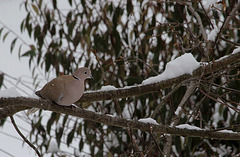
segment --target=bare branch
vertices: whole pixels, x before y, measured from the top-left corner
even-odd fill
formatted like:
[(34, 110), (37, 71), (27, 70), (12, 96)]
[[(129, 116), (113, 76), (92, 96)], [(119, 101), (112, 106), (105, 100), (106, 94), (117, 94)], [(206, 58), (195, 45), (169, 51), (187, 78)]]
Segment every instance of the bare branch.
[(203, 26), (202, 21), (200, 16), (195, 10), (192, 6), (191, 2), (186, 2), (188, 8), (196, 18), (198, 22), (200, 29), (200, 31), (203, 37), (205, 42), (207, 43), (207, 35)]
[(218, 33), (216, 38), (214, 42), (214, 45), (212, 47), (213, 51), (218, 41), (220, 36), (221, 36), (222, 32), (228, 24), (233, 17), (234, 17), (236, 12), (240, 9), (240, 0), (237, 5), (233, 8), (229, 15), (228, 17), (227, 15), (227, 19), (226, 17), (221, 27), (219, 32)]
[(0, 151), (6, 154), (11, 157), (15, 157), (13, 155), (0, 148)]
[[(173, 118), (171, 122), (171, 125), (169, 126), (175, 126), (179, 124), (180, 118), (183, 112), (183, 107), (186, 103), (187, 101), (194, 92), (197, 86), (197, 83), (193, 81), (192, 80), (189, 84), (187, 89), (181, 101), (178, 106), (178, 108), (182, 108), (181, 109), (178, 114), (177, 112), (177, 114), (176, 117)], [(168, 135), (167, 137), (166, 135), (166, 144), (164, 146), (164, 155), (169, 156), (170, 156), (171, 149), (172, 143), (172, 137), (173, 139), (172, 135)]]
[(37, 148), (29, 141), (27, 139), (21, 132), (16, 124), (14, 119), (13, 116), (10, 116), (11, 121), (14, 127), (17, 132), (28, 145), (32, 148), (33, 148), (36, 153), (39, 157), (41, 157), (41, 155)]
[[(108, 125), (126, 128), (133, 129), (137, 129), (148, 132), (149, 130), (149, 124), (137, 121), (131, 120), (99, 114), (95, 112), (80, 108), (64, 107), (57, 105), (52, 104), (48, 101), (44, 100), (39, 100), (28, 98), (21, 98), (17, 97), (19, 98), (0, 98), (1, 104), (8, 104), (8, 106), (15, 105), (16, 107), (16, 101), (19, 109), (23, 108), (25, 110), (26, 106), (30, 107), (36, 107), (42, 109), (51, 111), (70, 115), (82, 118), (88, 120), (93, 121), (98, 123), (102, 123)], [(174, 134), (180, 136), (200, 137), (201, 138), (209, 138), (221, 140), (240, 140), (240, 133), (230, 133), (216, 132), (204, 130), (194, 130), (182, 129), (174, 127), (170, 127), (163, 125), (153, 125), (151, 124), (153, 134), (154, 133), (159, 133)]]
[[(149, 125), (145, 123), (137, 122), (139, 121), (128, 120), (121, 118), (112, 117), (105, 115), (98, 114), (94, 112), (82, 109), (83, 108), (68, 108), (56, 105), (54, 105), (49, 101), (45, 100), (41, 100), (30, 98), (19, 97), (15, 98), (0, 98), (0, 119), (2, 119), (12, 115), (17, 112), (19, 112), (33, 107), (36, 108), (72, 115), (92, 121), (109, 125), (127, 128), (132, 129), (139, 129), (148, 132), (149, 130)], [(143, 84), (126, 88), (120, 88), (115, 90), (105, 91), (88, 92), (84, 94), (82, 98), (76, 103), (80, 106), (79, 102), (88, 102), (106, 100), (112, 100), (120, 98), (143, 95), (148, 93), (157, 92), (161, 89), (167, 88), (181, 83), (183, 81), (189, 79), (196, 79), (205, 75), (222, 70), (226, 69), (229, 65), (234, 63), (240, 60), (240, 52), (231, 54), (223, 58), (210, 63), (205, 66), (201, 66), (193, 72), (193, 75), (189, 75), (185, 74), (178, 77), (156, 83), (150, 84)], [(152, 125), (153, 130), (151, 131), (160, 133), (173, 134), (183, 136), (199, 137), (204, 138), (222, 139), (229, 140), (240, 140), (240, 134), (236, 133), (222, 133), (203, 130), (193, 130), (181, 129), (173, 127), (169, 127), (161, 125)]]

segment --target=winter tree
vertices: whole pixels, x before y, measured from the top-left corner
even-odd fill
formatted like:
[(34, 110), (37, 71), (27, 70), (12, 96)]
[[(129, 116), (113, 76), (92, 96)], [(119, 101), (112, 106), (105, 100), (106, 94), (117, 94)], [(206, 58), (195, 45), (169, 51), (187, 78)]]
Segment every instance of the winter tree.
[[(27, 15), (20, 25), (21, 31), (28, 34), (33, 42), (29, 43), (2, 24), (0, 34), (3, 41), (10, 40), (7, 35), (11, 34), (16, 35), (11, 44), (10, 50), (14, 53), (19, 53), (20, 58), (25, 57), (29, 58), (29, 67), (32, 71), (33, 85), (35, 90), (39, 89), (49, 80), (48, 76), (50, 72), (54, 72), (55, 76), (70, 74), (79, 67), (90, 67), (95, 81), (86, 81), (86, 91), (75, 107), (64, 108), (45, 100), (26, 97), (0, 98), (0, 116), (2, 128), (8, 116), (19, 134), (28, 145), (32, 147), (38, 156), (44, 156), (50, 153), (54, 156), (180, 156), (221, 156), (226, 155), (231, 156), (238, 155), (240, 135), (239, 131), (240, 75), (239, 67), (240, 63), (240, 28), (240, 2), (236, 0), (194, 0), (190, 1), (160, 0), (143, 1), (139, 0), (118, 1), (102, 0), (69, 0), (64, 2), (55, 0), (49, 1), (38, 0), (34, 1), (27, 0), (22, 3), (21, 8), (27, 11)], [(18, 113), (28, 121), (31, 128), (27, 134), (23, 135), (13, 119)], [(1, 90), (4, 90), (4, 81), (8, 76), (1, 72), (0, 79)], [(41, 109), (32, 115), (26, 116), (26, 109), (36, 108)], [(39, 73), (39, 69), (43, 69), (45, 74)], [(67, 151), (62, 151), (62, 147), (67, 147)], [(22, 47), (29, 50), (23, 52)], [(17, 42), (21, 46), (14, 46)], [(50, 114), (45, 113), (52, 110)]]

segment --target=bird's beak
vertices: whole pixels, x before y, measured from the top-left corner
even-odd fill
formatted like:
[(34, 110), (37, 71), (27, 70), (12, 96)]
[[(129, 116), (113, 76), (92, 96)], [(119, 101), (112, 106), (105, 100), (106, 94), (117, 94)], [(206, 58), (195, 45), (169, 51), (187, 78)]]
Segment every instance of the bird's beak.
[(93, 76), (91, 75), (89, 75), (89, 79), (93, 79), (94, 80)]

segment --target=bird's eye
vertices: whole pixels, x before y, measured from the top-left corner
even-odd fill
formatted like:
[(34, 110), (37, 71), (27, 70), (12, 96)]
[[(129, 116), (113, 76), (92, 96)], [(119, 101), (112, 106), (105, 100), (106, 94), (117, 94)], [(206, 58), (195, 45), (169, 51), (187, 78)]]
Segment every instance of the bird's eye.
[(86, 74), (87, 74), (86, 70), (85, 73)]

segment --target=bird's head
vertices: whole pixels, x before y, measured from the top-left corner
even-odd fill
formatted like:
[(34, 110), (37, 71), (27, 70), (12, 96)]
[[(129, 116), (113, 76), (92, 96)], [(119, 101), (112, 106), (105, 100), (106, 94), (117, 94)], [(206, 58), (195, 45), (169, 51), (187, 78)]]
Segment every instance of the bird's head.
[(94, 78), (92, 77), (90, 69), (86, 67), (81, 67), (83, 68), (79, 68), (73, 73), (73, 77), (79, 80), (92, 79)]

